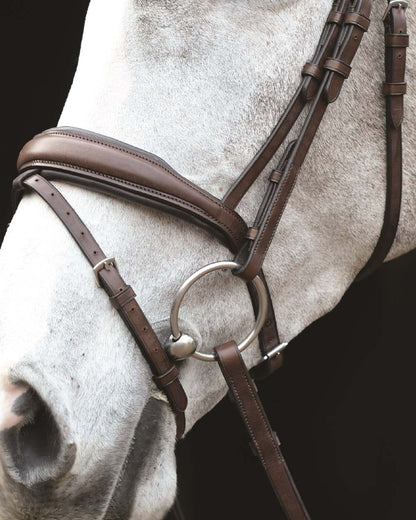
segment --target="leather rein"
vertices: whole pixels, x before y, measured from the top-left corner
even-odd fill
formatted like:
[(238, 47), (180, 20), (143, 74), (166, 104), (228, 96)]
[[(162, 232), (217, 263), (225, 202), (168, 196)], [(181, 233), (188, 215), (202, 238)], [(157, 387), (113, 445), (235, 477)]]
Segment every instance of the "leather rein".
[[(313, 57), (303, 68), (301, 81), (291, 101), (265, 143), (221, 201), (180, 175), (161, 159), (149, 153), (110, 138), (76, 128), (55, 128), (35, 136), (21, 151), (18, 161), (19, 175), (13, 183), (15, 206), (25, 189), (39, 194), (61, 220), (78, 245), (94, 271), (97, 284), (104, 289), (131, 333), (152, 371), (155, 384), (165, 393), (176, 418), (178, 440), (184, 434), (187, 396), (180, 382), (177, 360), (193, 356), (203, 360), (218, 362), (250, 437), (253, 450), (261, 462), (283, 510), (289, 520), (308, 520), (309, 516), (284, 460), (277, 435), (273, 431), (258, 397), (257, 390), (240, 353), (258, 337), (264, 362), (253, 370), (255, 376), (264, 377), (280, 366), (285, 343), (280, 342), (273, 308), (262, 266), (301, 167), (328, 105), (336, 100), (351, 70), (351, 64), (370, 22), (371, 0), (335, 0)], [(174, 213), (210, 230), (236, 255), (234, 262), (220, 262), (204, 267), (183, 283), (173, 305), (171, 317), (172, 335), (167, 345), (162, 345), (136, 300), (134, 290), (122, 278), (115, 259), (106, 255), (75, 211), (53, 184), (52, 180), (62, 180)], [(387, 146), (386, 195), (384, 221), (375, 250), (359, 274), (360, 278), (374, 271), (385, 259), (395, 238), (400, 213), (402, 178), (402, 139), (403, 99), (405, 92), (406, 49), (409, 44), (406, 22), (406, 1), (390, 0), (384, 16), (385, 38), (385, 79), (383, 90), (386, 100), (386, 142)], [(180, 304), (186, 292), (195, 281), (207, 273), (225, 267), (247, 282), (256, 318), (255, 327), (239, 345), (231, 341), (215, 348), (213, 355), (197, 351), (193, 339), (181, 332), (177, 323)], [(234, 209), (269, 163), (306, 107), (308, 112), (297, 139), (289, 143), (282, 155), (277, 168), (271, 171), (267, 189), (253, 224), (249, 227)]]

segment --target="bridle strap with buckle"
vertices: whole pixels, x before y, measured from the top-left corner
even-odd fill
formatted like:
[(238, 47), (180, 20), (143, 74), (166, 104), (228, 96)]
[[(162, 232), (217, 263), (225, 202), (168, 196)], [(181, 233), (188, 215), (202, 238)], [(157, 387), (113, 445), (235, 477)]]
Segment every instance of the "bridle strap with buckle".
[(132, 288), (124, 282), (113, 262), (108, 259), (88, 229), (72, 207), (55, 186), (41, 176), (35, 173), (24, 181), (25, 186), (39, 194), (61, 220), (74, 239), (93, 268), (99, 265), (103, 266), (96, 273), (101, 286), (107, 293), (113, 306), (118, 312), (130, 331), (152, 371), (155, 383), (166, 395), (175, 414), (177, 429), (177, 438), (181, 438), (185, 430), (185, 410), (187, 406), (187, 397), (179, 379), (179, 371), (177, 367), (170, 359), (161, 345), (154, 331), (137, 302)]
[(406, 69), (406, 49), (409, 44), (405, 11), (397, 1), (396, 7), (388, 6), (384, 19), (385, 35), (385, 81), (383, 85), (383, 93), (386, 99), (386, 146), (387, 158), (386, 181), (386, 196), (384, 217), (382, 229), (376, 246), (366, 265), (356, 278), (361, 279), (375, 271), (383, 262), (390, 250), (395, 238), (400, 216), (402, 192), (402, 126), (404, 111), (404, 95), (406, 91), (405, 73)]
[(340, 32), (336, 46), (336, 50), (332, 58), (327, 58), (322, 67), (326, 70), (323, 81), (314, 99), (298, 139), (290, 144), (283, 157), (278, 167), (282, 174), (277, 182), (272, 177), (255, 222), (254, 226), (258, 231), (255, 239), (247, 242), (235, 259), (243, 266), (235, 273), (247, 281), (254, 278), (261, 268), (282, 215), (295, 184), (297, 176), (324, 115), (328, 105), (337, 99), (345, 79), (348, 77), (352, 61), (361, 42), (364, 33), (369, 25), (369, 18), (371, 11), (371, 0), (356, 0), (345, 16), (344, 24)]
[[(153, 373), (154, 381), (166, 394), (176, 417), (178, 439), (182, 436), (185, 428), (186, 395), (178, 377), (178, 368), (169, 357), (136, 301), (133, 289), (121, 278), (114, 258), (107, 257), (76, 213), (60, 193), (44, 176), (82, 183), (140, 201), (146, 198), (159, 205), (177, 209), (220, 232), (226, 237), (231, 251), (243, 244), (235, 261), (241, 266), (236, 273), (249, 282), (260, 276), (263, 262), (314, 136), (329, 104), (336, 100), (344, 82), (351, 70), (351, 64), (369, 23), (371, 0), (339, 0), (334, 3), (314, 58), (303, 68), (303, 79), (291, 103), (265, 144), (221, 202), (189, 182), (153, 156), (113, 140), (74, 129), (56, 129), (39, 136), (25, 147), (20, 159), (22, 173), (15, 183), (15, 190), (30, 188), (41, 196), (63, 222), (94, 269), (97, 282), (106, 292), (139, 346)], [(406, 1), (390, 0), (385, 16), (386, 78), (383, 89), (386, 100), (387, 142), (387, 191), (383, 226), (376, 248), (359, 277), (369, 273), (384, 260), (394, 240), (400, 213), (402, 170), (402, 143), (403, 97), (405, 93), (405, 62), (408, 39), (405, 14)], [(254, 450), (258, 455), (285, 512), (290, 520), (309, 520), (308, 515), (281, 453), (278, 440), (272, 430), (260, 402), (252, 379), (234, 342), (215, 348), (217, 360), (251, 437)], [(252, 227), (248, 229), (240, 216), (233, 209), (266, 166), (284, 139), (306, 104), (311, 99), (311, 106), (298, 139), (289, 143), (277, 167), (270, 175), (268, 188)], [(287, 344), (275, 345), (277, 336), (274, 314), (271, 306), (262, 332), (263, 354), (278, 354)], [(70, 163), (56, 163), (53, 159), (62, 152)], [(257, 304), (254, 287), (249, 284), (254, 308)], [(56, 139), (64, 140), (65, 148), (56, 146)], [(42, 149), (53, 138), (55, 144)], [(91, 147), (96, 147), (97, 155), (91, 154)], [(267, 290), (264, 298), (272, 303)], [(83, 153), (81, 161), (77, 154), (81, 149)]]
[[(47, 130), (35, 136), (24, 146), (19, 155), (18, 162), (19, 175), (13, 183), (15, 207), (25, 187), (24, 182), (36, 168), (41, 176), (49, 180), (60, 180), (83, 186), (118, 197), (149, 205), (178, 215), (183, 218), (206, 228), (223, 242), (232, 253), (236, 253), (244, 243), (247, 227), (243, 219), (233, 210), (229, 208), (221, 201), (182, 176), (164, 161), (155, 155), (109, 137), (82, 129), (63, 127)], [(263, 356), (269, 354), (280, 342), (272, 301), (268, 291), (267, 319), (259, 337), (259, 346)], [(267, 376), (281, 365), (282, 355), (262, 364), (256, 371), (259, 377)], [(257, 296), (251, 282), (247, 284), (255, 314), (257, 311)], [(264, 273), (259, 273), (266, 285)]]
[(258, 395), (257, 389), (249, 374), (244, 361), (234, 341), (219, 346), (214, 350), (220, 367), (230, 391), (230, 397), (235, 404), (244, 423), (251, 440), (252, 451), (260, 460), (275, 493), (288, 520), (309, 520), (310, 518), (308, 514), (293, 480), (282, 453), (279, 447), (280, 443), (276, 434), (272, 429)]
[[(406, 92), (405, 73), (406, 48), (409, 43), (404, 4), (395, 0), (389, 4), (384, 18), (385, 30), (385, 49), (386, 79), (383, 88), (386, 99), (387, 169), (387, 188), (383, 228), (373, 254), (360, 274), (362, 276), (371, 272), (382, 263), (393, 243), (399, 221), (402, 179), (402, 138), (401, 127), (403, 119), (403, 97)], [(230, 342), (215, 349), (219, 364), (230, 390), (232, 400), (237, 407), (251, 439), (251, 447), (260, 459), (272, 486), (288, 519), (308, 519), (309, 517), (281, 453), (277, 437), (271, 428), (258, 396), (256, 387), (234, 342)], [(344, 80), (349, 76), (351, 62), (360, 42), (363, 32), (368, 28), (371, 3), (357, 3), (358, 10), (347, 13), (343, 30), (340, 37), (339, 53), (335, 57), (326, 61), (327, 76), (316, 97), (299, 139), (289, 144), (277, 168), (270, 176), (270, 189), (262, 203), (252, 230), (248, 235), (252, 244), (258, 239), (261, 226), (265, 220), (272, 218), (270, 212), (270, 205), (279, 200), (278, 186), (284, 176), (290, 176), (294, 167), (300, 168), (307, 150), (316, 130), (313, 125), (319, 124), (328, 103), (334, 101), (338, 96)], [(303, 150), (299, 152), (299, 141), (304, 138)], [(290, 190), (283, 200), (284, 205), (290, 194)], [(245, 268), (250, 265), (250, 256)], [(255, 275), (255, 269), (248, 278)]]

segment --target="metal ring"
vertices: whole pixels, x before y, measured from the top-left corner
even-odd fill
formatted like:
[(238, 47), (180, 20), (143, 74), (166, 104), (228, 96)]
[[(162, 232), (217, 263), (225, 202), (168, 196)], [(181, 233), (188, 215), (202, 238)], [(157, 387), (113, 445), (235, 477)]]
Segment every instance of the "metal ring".
[[(170, 321), (172, 333), (172, 337), (174, 341), (179, 339), (182, 335), (178, 323), (179, 309), (185, 295), (193, 284), (205, 275), (214, 271), (224, 269), (234, 270), (240, 267), (238, 263), (231, 261), (223, 261), (210, 264), (198, 270), (184, 282), (178, 291), (171, 310)], [(242, 342), (237, 345), (240, 352), (244, 350), (255, 340), (262, 328), (266, 319), (267, 307), (267, 292), (264, 284), (260, 277), (256, 276), (252, 281), (257, 293), (259, 302), (258, 307), (258, 311), (254, 328)], [(203, 361), (217, 361), (214, 355), (195, 351), (192, 356)]]

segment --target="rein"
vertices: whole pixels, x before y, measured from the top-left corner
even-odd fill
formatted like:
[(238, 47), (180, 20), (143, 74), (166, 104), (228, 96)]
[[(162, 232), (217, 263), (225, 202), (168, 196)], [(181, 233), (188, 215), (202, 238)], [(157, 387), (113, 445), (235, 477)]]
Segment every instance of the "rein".
[[(258, 337), (264, 363), (254, 369), (255, 376), (264, 377), (281, 365), (281, 353), (288, 345), (280, 342), (273, 308), (262, 266), (304, 160), (329, 104), (336, 100), (351, 70), (351, 64), (370, 22), (371, 0), (335, 0), (313, 57), (303, 68), (301, 81), (288, 107), (262, 147), (221, 201), (180, 175), (158, 157), (113, 139), (80, 129), (68, 128), (51, 129), (36, 136), (23, 147), (18, 160), (19, 175), (13, 185), (16, 205), (24, 190), (31, 190), (39, 194), (62, 221), (91, 265), (98, 285), (104, 289), (130, 331), (152, 371), (155, 384), (166, 394), (176, 418), (178, 440), (184, 435), (187, 397), (179, 379), (177, 361), (192, 356), (204, 361), (218, 362), (239, 412), (250, 436), (253, 452), (259, 457), (281, 506), (289, 520), (308, 520), (309, 516), (281, 453), (279, 439), (272, 429), (259, 399), (255, 385), (240, 353)], [(208, 229), (236, 255), (234, 262), (218, 262), (202, 268), (184, 282), (177, 295), (171, 313), (172, 334), (167, 344), (163, 347), (136, 300), (134, 290), (121, 278), (115, 258), (107, 257), (77, 214), (50, 180), (62, 180), (169, 211)], [(384, 16), (385, 38), (385, 80), (382, 91), (386, 98), (387, 183), (384, 221), (375, 250), (359, 274), (359, 279), (376, 269), (387, 256), (396, 235), (401, 206), (403, 97), (405, 93), (406, 48), (409, 44), (405, 13), (407, 1), (390, 0)], [(247, 282), (256, 318), (255, 327), (239, 345), (231, 341), (215, 348), (213, 355), (197, 351), (194, 340), (179, 330), (178, 317), (181, 302), (190, 286), (207, 273), (226, 268)], [(298, 137), (287, 146), (276, 169), (271, 172), (267, 189), (253, 225), (249, 227), (234, 209), (266, 167), (287, 136), (293, 125), (308, 105), (309, 109)], [(176, 506), (176, 517), (183, 517)]]

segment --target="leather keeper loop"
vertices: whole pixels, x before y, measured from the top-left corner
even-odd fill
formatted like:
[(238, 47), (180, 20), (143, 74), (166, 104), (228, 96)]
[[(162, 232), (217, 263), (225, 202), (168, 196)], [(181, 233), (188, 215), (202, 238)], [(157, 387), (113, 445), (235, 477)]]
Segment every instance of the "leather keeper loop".
[(153, 376), (153, 378), (157, 386), (160, 390), (163, 390), (177, 379), (179, 375), (179, 371), (177, 367), (173, 364), (172, 366), (168, 371), (163, 374), (159, 376)]
[(385, 38), (385, 44), (387, 47), (398, 48), (405, 48), (409, 46), (409, 34), (404, 34), (399, 33), (395, 34), (387, 34)]
[(325, 69), (332, 71), (338, 74), (346, 79), (348, 78), (351, 71), (351, 66), (337, 59), (331, 58), (330, 58), (325, 61), (324, 66)]
[(338, 25), (342, 25), (343, 21), (343, 13), (336, 11), (331, 11), (327, 19), (327, 23), (334, 23)]
[(252, 241), (254, 241), (256, 238), (258, 234), (258, 228), (253, 227), (249, 227), (246, 234), (246, 239)]
[(270, 182), (279, 183), (283, 175), (283, 172), (280, 170), (276, 169), (272, 171), (269, 177), (269, 180)]
[(355, 25), (359, 27), (365, 32), (367, 32), (370, 24), (370, 20), (366, 17), (357, 13), (351, 12), (346, 14), (345, 19), (345, 24), (354, 25)]
[(383, 94), (386, 96), (401, 96), (407, 93), (407, 84), (406, 82), (402, 82), (392, 83), (384, 82), (383, 85)]
[(117, 309), (123, 308), (125, 306), (134, 299), (136, 295), (134, 291), (130, 285), (129, 285), (125, 287), (123, 291), (121, 291), (110, 298), (110, 300), (114, 308)]
[(302, 76), (310, 76), (316, 79), (316, 80), (321, 81), (323, 76), (321, 68), (315, 64), (311, 62), (306, 62), (302, 70)]

